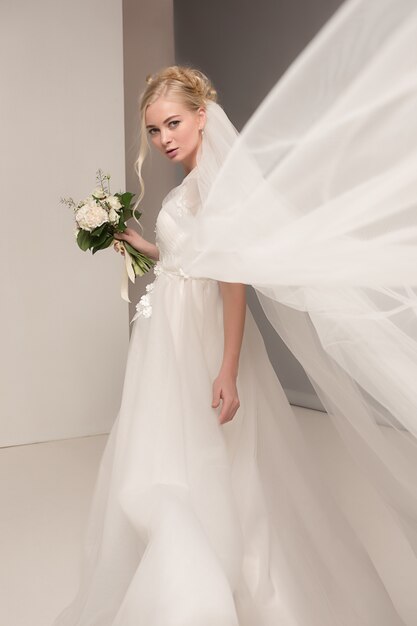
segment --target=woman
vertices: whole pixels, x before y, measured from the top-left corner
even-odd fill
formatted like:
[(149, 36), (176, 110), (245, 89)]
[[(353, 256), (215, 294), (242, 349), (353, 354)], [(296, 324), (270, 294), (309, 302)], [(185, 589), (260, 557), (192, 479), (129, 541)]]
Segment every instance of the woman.
[[(183, 70), (183, 74), (188, 77), (189, 85), (181, 80), (182, 73), (172, 69), (160, 75), (158, 88), (154, 85), (143, 95), (141, 108), (145, 113), (146, 130), (154, 146), (171, 160), (182, 164), (187, 178), (197, 166), (197, 152), (201, 144), (206, 114), (203, 104), (215, 96), (215, 89), (207, 84), (200, 73)], [(222, 409), (219, 416), (220, 424), (233, 418), (239, 406), (239, 401), (236, 383), (246, 307), (245, 285), (220, 282), (219, 286), (223, 301), (225, 341), (223, 357), (219, 373), (214, 382), (213, 389), (213, 406), (217, 408), (222, 398)], [(125, 240), (138, 250), (156, 260), (161, 259), (158, 246), (147, 241), (133, 229), (128, 228), (123, 234), (116, 234), (114, 238)], [(172, 82), (169, 92), (174, 101), (158, 93), (167, 90), (166, 83), (170, 78)], [(189, 88), (189, 96), (184, 90), (184, 85)], [(113, 246), (118, 250), (118, 243)], [(196, 196), (196, 209), (198, 200)]]
[[(383, 306), (371, 289), (407, 284), (416, 250), (396, 246), (397, 256), (386, 256), (401, 235), (399, 205), (385, 199), (414, 197), (414, 178), (407, 178), (409, 161), (398, 154), (414, 154), (412, 143), (398, 142), (397, 151), (341, 174), (334, 154), (360, 160), (380, 120), (381, 108), (365, 107), (392, 68), (393, 86), (400, 67), (387, 61), (399, 54), (408, 67), (406, 93), (415, 100), (414, 63), (408, 59), (417, 12), (407, 0), (356, 0), (343, 9), (298, 65), (304, 78), (334, 62), (328, 44), (342, 45), (341, 34), (357, 36), (362, 45), (357, 74), (366, 66), (366, 80), (343, 92), (341, 76), (331, 86), (347, 98), (320, 97), (308, 110), (312, 131), (301, 113), (287, 106), (301, 84), (295, 68), (239, 136), (217, 101), (213, 85), (199, 70), (173, 66), (151, 77), (141, 100), (142, 140), (145, 126), (155, 146), (184, 167), (186, 178), (165, 197), (156, 222), (156, 245), (129, 229), (121, 238), (156, 259), (155, 278), (138, 304), (131, 337), (120, 409), (102, 457), (84, 544), (84, 559), (78, 595), (53, 626), (283, 626), (412, 626), (417, 622), (416, 583), (416, 468), (413, 411), (417, 404), (410, 381), (417, 365), (411, 289), (389, 294), (402, 304), (400, 320)], [(245, 301), (245, 284), (253, 284), (268, 317), (305, 368), (340, 438), (340, 454), (352, 453), (360, 471), (355, 497), (338, 489), (340, 482), (325, 474), (299, 426), (267, 356), (263, 341)], [(398, 106), (398, 91), (389, 85), (380, 139), (392, 140), (393, 119), (400, 130), (408, 111), (405, 97)], [(293, 134), (277, 142), (269, 116), (282, 105)], [(365, 168), (383, 169), (385, 174), (381, 204), (367, 193), (382, 186)], [(410, 426), (399, 440), (377, 426), (382, 416), (394, 427)], [(368, 257), (362, 255), (364, 238), (351, 236), (355, 227), (367, 229)], [(387, 7), (397, 20), (391, 40), (385, 28)], [(379, 210), (378, 227), (387, 226), (384, 242), (371, 229)], [(381, 10), (384, 19), (369, 39), (359, 37), (372, 29)], [(357, 120), (371, 122), (361, 141)], [(331, 154), (331, 173), (319, 169)], [(411, 118), (407, 133), (416, 131)], [(272, 156), (280, 165), (271, 167)]]
[[(281, 607), (281, 592), (269, 570), (281, 560), (276, 542), (263, 489), (279, 499), (279, 484), (269, 476), (269, 485), (262, 486), (262, 475), (256, 459), (264, 438), (282, 439), (275, 423), (277, 409), (298, 437), (293, 415), (269, 361), (263, 341), (245, 301), (245, 285), (223, 283), (207, 278), (189, 278), (181, 271), (181, 254), (186, 247), (187, 229), (200, 204), (196, 158), (206, 138), (212, 140), (210, 111), (225, 114), (215, 102), (215, 89), (199, 70), (172, 66), (152, 78), (142, 98), (143, 120), (155, 146), (161, 150), (176, 149), (171, 159), (182, 163), (187, 174), (180, 185), (167, 194), (156, 222), (156, 246), (131, 229), (120, 237), (157, 260), (154, 282), (148, 285), (147, 300), (140, 299), (130, 342), (120, 411), (110, 434), (101, 462), (85, 544), (83, 575), (78, 596), (54, 624), (149, 625), (196, 624), (200, 626), (284, 623), (285, 607)], [(263, 428), (257, 434), (257, 414), (263, 415)], [(265, 471), (279, 471), (279, 463)], [(215, 411), (222, 399), (221, 411)]]

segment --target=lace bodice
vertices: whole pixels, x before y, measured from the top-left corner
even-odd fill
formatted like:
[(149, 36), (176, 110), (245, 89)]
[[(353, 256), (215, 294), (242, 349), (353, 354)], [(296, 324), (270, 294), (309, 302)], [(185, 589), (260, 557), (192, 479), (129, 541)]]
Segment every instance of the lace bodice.
[[(155, 229), (156, 243), (160, 253), (160, 257), (153, 270), (156, 276), (162, 273), (186, 279), (191, 278), (184, 273), (181, 265), (182, 253), (186, 247), (186, 241), (190, 234), (191, 221), (200, 207), (200, 196), (197, 181), (197, 168), (194, 168), (183, 180), (181, 184), (171, 190), (164, 199), (159, 213), (157, 217)], [(152, 292), (154, 288), (154, 281), (146, 286), (146, 293), (140, 299), (136, 307), (137, 312), (130, 322), (132, 322), (139, 316), (150, 317), (152, 313)], [(209, 279), (195, 279), (199, 280), (211, 280)]]
[(156, 238), (156, 244), (160, 252), (159, 265), (168, 270), (174, 270), (179, 271), (181, 268), (181, 253), (184, 248), (185, 241), (189, 234), (190, 221), (197, 211), (200, 205), (200, 198), (197, 181), (197, 168), (194, 168), (183, 180), (181, 184), (171, 190), (164, 199), (162, 203), (162, 207), (157, 217), (155, 230)]

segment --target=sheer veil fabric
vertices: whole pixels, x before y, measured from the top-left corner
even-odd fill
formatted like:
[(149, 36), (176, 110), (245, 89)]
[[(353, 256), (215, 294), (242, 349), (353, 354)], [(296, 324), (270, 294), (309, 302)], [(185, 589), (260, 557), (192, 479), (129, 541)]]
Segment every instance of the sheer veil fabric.
[[(132, 328), (121, 405), (101, 460), (84, 542), (79, 593), (52, 624), (62, 626), (417, 626), (417, 175), (417, 6), (414, 0), (349, 0), (339, 9), (262, 102), (240, 134), (219, 104), (208, 101), (205, 131), (195, 167), (164, 199), (155, 230), (162, 257), (148, 295), (152, 315), (138, 315)], [(238, 378), (241, 406), (234, 419), (220, 427), (211, 408), (213, 382), (223, 350), (223, 322), (218, 280), (252, 284), (269, 321), (305, 370), (328, 414), (323, 431), (316, 420), (301, 429), (272, 367), (251, 311), (247, 311)], [(323, 464), (311, 440), (326, 437), (319, 449), (330, 461)]]
[[(344, 3), (273, 88), (239, 134), (220, 105), (209, 101), (205, 136), (197, 160), (202, 208), (192, 220), (192, 235), (184, 249), (183, 269), (189, 276), (252, 284), (268, 319), (305, 370), (329, 416), (329, 421), (346, 453), (354, 459), (359, 473), (358, 502), (335, 488), (332, 476), (321, 476), (315, 486), (291, 481), (291, 507), (281, 514), (293, 517), (287, 545), (300, 546), (287, 556), (294, 583), (294, 610), (303, 593), (312, 593), (312, 582), (303, 584), (300, 545), (334, 614), (333, 625), (417, 625), (417, 310), (417, 6), (414, 0), (351, 0)], [(306, 447), (305, 470), (317, 474)], [(311, 612), (304, 624), (317, 624)], [(373, 519), (372, 533), (363, 521)]]

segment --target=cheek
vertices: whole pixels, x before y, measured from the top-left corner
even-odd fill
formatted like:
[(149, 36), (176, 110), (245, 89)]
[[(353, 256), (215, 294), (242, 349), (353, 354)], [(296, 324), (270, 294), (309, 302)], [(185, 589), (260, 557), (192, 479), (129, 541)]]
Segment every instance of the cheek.
[(179, 129), (178, 137), (178, 141), (182, 143), (183, 146), (193, 147), (196, 142), (198, 138), (195, 128), (185, 128)]

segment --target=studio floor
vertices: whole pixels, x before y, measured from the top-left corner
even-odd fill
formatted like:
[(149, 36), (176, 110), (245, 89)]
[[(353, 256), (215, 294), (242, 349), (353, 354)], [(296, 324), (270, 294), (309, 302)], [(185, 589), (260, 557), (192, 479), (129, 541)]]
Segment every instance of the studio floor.
[[(50, 626), (55, 616), (71, 600), (77, 589), (80, 544), (100, 460), (108, 435), (100, 435), (4, 448), (0, 449), (0, 494), (2, 505), (0, 521), (1, 553), (0, 576), (0, 624), (7, 626)], [(349, 456), (341, 450), (333, 431), (329, 427), (328, 415), (318, 411), (294, 407), (295, 413), (325, 471), (332, 472), (332, 480), (338, 481), (343, 492), (363, 510), (372, 533), (376, 525), (381, 529), (381, 518), (377, 510), (373, 509), (369, 495), (361, 490), (361, 477)]]

